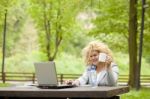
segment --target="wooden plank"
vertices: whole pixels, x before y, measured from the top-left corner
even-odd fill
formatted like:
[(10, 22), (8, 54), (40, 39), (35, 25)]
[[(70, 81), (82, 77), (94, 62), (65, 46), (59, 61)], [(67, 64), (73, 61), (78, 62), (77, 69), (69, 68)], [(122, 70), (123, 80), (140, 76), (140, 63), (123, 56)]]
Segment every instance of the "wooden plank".
[(122, 94), (129, 92), (129, 87), (127, 86), (108, 87), (101, 86), (96, 88), (88, 87), (77, 87), (73, 88), (59, 89), (42, 89), (36, 88), (32, 86), (32, 87), (23, 88), (15, 87), (1, 88), (0, 91), (0, 96), (7, 97), (70, 97), (87, 98), (85, 97), (92, 98), (90, 97), (95, 98), (106, 98), (111, 97)]

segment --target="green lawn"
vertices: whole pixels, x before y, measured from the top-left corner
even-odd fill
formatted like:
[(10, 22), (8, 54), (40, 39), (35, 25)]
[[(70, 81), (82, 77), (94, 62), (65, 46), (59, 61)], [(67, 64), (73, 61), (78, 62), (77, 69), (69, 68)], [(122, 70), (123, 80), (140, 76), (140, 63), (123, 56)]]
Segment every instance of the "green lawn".
[(9, 83), (2, 84), (4, 83), (0, 83), (0, 87), (7, 87), (13, 85)]
[(130, 92), (126, 94), (121, 95), (121, 99), (150, 99), (150, 87), (148, 88), (141, 88), (141, 90), (140, 91), (130, 90)]

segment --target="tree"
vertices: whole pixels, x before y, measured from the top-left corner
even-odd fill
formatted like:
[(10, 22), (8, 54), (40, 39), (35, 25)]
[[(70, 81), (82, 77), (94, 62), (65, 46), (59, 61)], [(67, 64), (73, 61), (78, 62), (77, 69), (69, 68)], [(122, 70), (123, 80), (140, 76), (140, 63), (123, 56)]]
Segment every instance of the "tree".
[[(47, 12), (46, 13), (46, 9), (47, 7), (46, 2), (43, 2), (44, 11), (43, 12), (44, 25), (46, 36), (46, 41), (47, 39), (46, 46), (46, 51), (48, 58), (49, 61), (55, 60), (53, 59), (55, 58), (58, 51), (58, 48), (62, 40), (62, 33), (61, 35), (62, 29), (62, 24), (59, 23), (60, 20), (61, 22), (61, 12), (60, 7), (57, 9), (56, 16), (56, 20), (57, 22), (55, 23), (56, 25), (55, 29), (56, 27), (55, 35), (56, 33), (55, 40), (55, 49), (53, 55), (51, 52), (51, 48), (52, 46), (51, 41), (52, 43), (51, 39), (52, 40), (51, 36), (52, 34), (52, 29), (51, 31), (52, 26), (52, 22), (51, 17), (49, 19), (48, 16), (49, 16)], [(60, 2), (60, 0), (58, 5), (60, 6)], [(51, 4), (50, 4), (51, 6), (53, 5)], [(51, 8), (50, 10), (52, 10)]]
[(13, 2), (8, 0), (4, 0), (0, 2), (3, 4), (3, 7), (2, 7), (4, 11), (3, 10), (4, 14), (4, 19), (3, 32), (3, 45), (2, 49), (3, 47), (2, 51), (3, 55), (2, 62), (2, 73), (1, 71), (2, 75), (2, 80), (4, 84), (5, 82), (5, 76), (4, 78), (5, 74), (5, 56), (6, 42), (6, 37), (7, 23), (7, 12), (12, 3), (14, 3), (14, 0)]
[(3, 39), (3, 51), (2, 49), (3, 53), (2, 64), (2, 80), (4, 84), (5, 82), (5, 76), (4, 78), (5, 74), (4, 71), (5, 73), (5, 46), (6, 42), (5, 44), (6, 40), (6, 34), (7, 20), (7, 11), (6, 9), (4, 20), (4, 26)]
[[(3, 24), (5, 9), (7, 9), (7, 45), (6, 43), (7, 50), (6, 48), (7, 52), (6, 57), (8, 57), (14, 54), (15, 53), (15, 49), (14, 46), (18, 44), (16, 43), (19, 39), (22, 28), (24, 24), (24, 22), (26, 19), (26, 15), (25, 8), (26, 4), (22, 1), (24, 0), (19, 1), (21, 0), (1, 0), (0, 7), (0, 31), (3, 31), (3, 28), (4, 24)], [(0, 48), (2, 45), (1, 46), (2, 42), (3, 41), (0, 41)], [(2, 38), (1, 36), (0, 38)]]
[[(61, 13), (61, 12), (59, 8), (59, 7), (54, 9), (54, 7), (55, 7), (57, 6), (53, 4), (55, 3), (51, 1), (53, 0), (49, 0), (37, 1), (32, 0), (31, 3), (33, 3), (34, 7), (33, 5), (32, 8), (35, 10), (32, 10), (32, 16), (33, 14), (38, 15), (42, 16), (38, 18), (38, 19), (33, 16), (33, 18), (37, 21), (35, 22), (39, 25), (38, 26), (40, 25), (40, 27), (38, 27), (41, 33), (40, 32), (40, 36), (39, 38), (41, 42), (40, 42), (42, 46), (41, 47), (43, 46), (43, 48), (47, 54), (48, 60), (51, 61), (55, 58), (58, 50), (58, 48), (61, 42), (62, 38), (62, 33), (61, 35), (62, 29), (61, 31), (62, 27), (60, 23), (59, 24)], [(36, 9), (33, 8), (36, 8), (37, 6), (38, 5), (40, 12), (39, 13)], [(46, 39), (44, 39), (40, 38), (44, 36), (45, 36), (44, 38)], [(58, 5), (60, 5), (60, 0), (59, 3)], [(38, 13), (36, 13), (34, 12), (38, 12)], [(44, 35), (42, 34), (45, 33)], [(41, 27), (42, 25), (42, 29)]]
[[(92, 22), (94, 23), (95, 27), (95, 28), (91, 29), (93, 30), (89, 32), (89, 34), (99, 39), (104, 42), (108, 43), (111, 48), (115, 51), (120, 51), (120, 50), (125, 53), (128, 53), (128, 44), (126, 43), (128, 40), (128, 10), (127, 12), (128, 6), (128, 2), (124, 0), (120, 1), (121, 0), (107, 0), (103, 1), (99, 0), (99, 2), (96, 2), (95, 6), (93, 6), (93, 11), (96, 15), (96, 20), (95, 18)], [(117, 46), (117, 48), (115, 47), (114, 49), (114, 46)], [(114, 40), (109, 40), (109, 39), (113, 39)]]
[(129, 83), (130, 87), (135, 88), (137, 88), (140, 84), (140, 79), (138, 75), (139, 73), (139, 68), (137, 62), (137, 0), (130, 0), (129, 7), (129, 42), (128, 40), (129, 48), (129, 63), (130, 67), (129, 68)]
[[(35, 0), (31, 0), (31, 4), (32, 4), (30, 11), (30, 13), (34, 19), (37, 25), (37, 27), (39, 31), (39, 41), (41, 45), (41, 50), (46, 53), (49, 61), (50, 61), (54, 60), (58, 51), (58, 49), (63, 38), (67, 39), (64, 36), (69, 34), (70, 31), (68, 31), (71, 26), (71, 24), (74, 20), (74, 14), (76, 11), (77, 10), (73, 9), (74, 5), (76, 1), (72, 0), (68, 1), (62, 0), (63, 1), (57, 0), (59, 1), (53, 0), (45, 0), (39, 1)], [(72, 5), (73, 7), (71, 7)], [(40, 17), (37, 17), (38, 16)]]

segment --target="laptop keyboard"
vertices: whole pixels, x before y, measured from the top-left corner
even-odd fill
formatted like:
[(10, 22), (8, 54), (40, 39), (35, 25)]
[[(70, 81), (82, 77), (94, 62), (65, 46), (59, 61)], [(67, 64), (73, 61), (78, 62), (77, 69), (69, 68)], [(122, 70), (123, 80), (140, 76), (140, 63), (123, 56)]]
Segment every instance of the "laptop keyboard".
[(76, 86), (74, 85), (60, 85), (58, 86), (37, 86), (38, 88), (45, 89), (57, 89), (68, 88), (72, 88)]

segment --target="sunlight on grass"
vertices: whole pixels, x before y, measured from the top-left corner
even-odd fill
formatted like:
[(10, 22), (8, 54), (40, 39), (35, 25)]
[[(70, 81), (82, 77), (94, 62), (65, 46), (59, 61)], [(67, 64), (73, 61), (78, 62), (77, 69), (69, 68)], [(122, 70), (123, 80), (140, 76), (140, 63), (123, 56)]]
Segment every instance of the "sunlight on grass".
[(121, 95), (121, 99), (150, 99), (150, 88), (141, 88), (141, 90), (140, 91), (130, 90), (130, 92), (126, 94)]
[(0, 83), (0, 87), (7, 87), (12, 85), (9, 83)]

